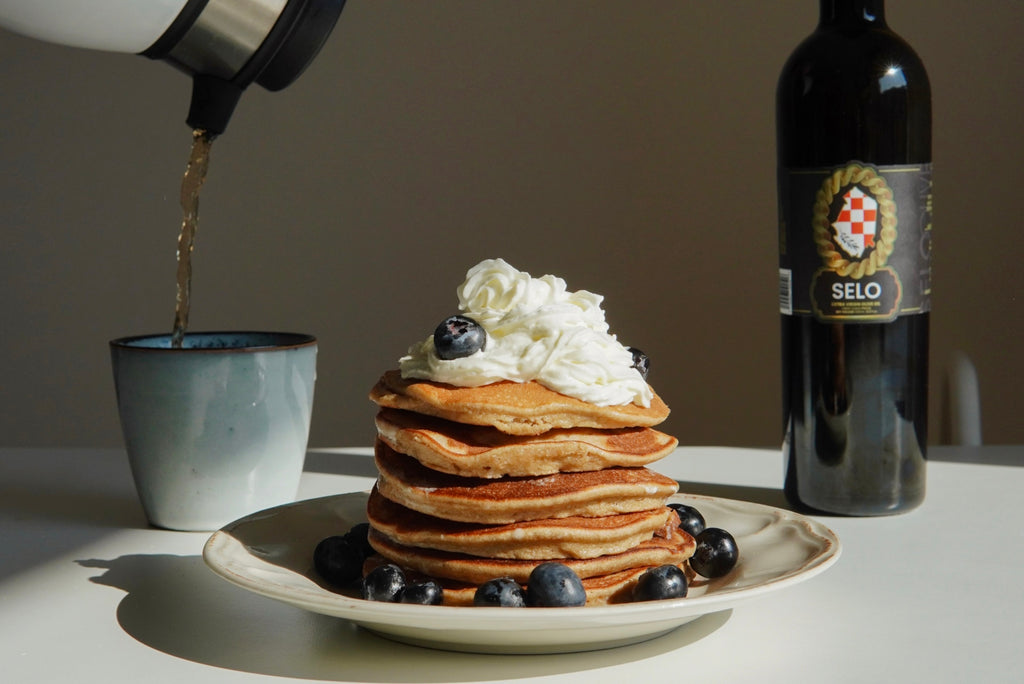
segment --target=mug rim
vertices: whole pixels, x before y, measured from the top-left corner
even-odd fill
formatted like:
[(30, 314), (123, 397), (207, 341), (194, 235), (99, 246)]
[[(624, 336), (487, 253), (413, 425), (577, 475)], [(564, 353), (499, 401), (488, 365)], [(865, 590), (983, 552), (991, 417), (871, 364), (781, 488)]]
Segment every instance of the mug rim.
[(189, 331), (185, 335), (185, 340), (201, 337), (231, 336), (235, 337), (248, 336), (259, 336), (263, 338), (273, 338), (272, 342), (264, 344), (248, 344), (241, 346), (203, 347), (170, 347), (172, 333), (156, 333), (128, 336), (110, 340), (109, 345), (112, 349), (159, 353), (184, 353), (188, 354), (207, 353), (227, 353), (273, 351), (303, 348), (317, 345), (317, 338), (312, 334), (277, 331), (238, 330)]

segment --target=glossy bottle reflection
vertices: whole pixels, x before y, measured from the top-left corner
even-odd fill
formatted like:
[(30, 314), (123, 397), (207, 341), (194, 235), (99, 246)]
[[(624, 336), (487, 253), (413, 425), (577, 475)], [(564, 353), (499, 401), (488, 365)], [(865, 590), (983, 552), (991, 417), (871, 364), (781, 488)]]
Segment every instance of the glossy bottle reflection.
[[(785, 492), (795, 506), (852, 515), (880, 515), (914, 508), (924, 499), (927, 432), (928, 355), (929, 313), (902, 314), (890, 322), (849, 322), (821, 320), (811, 315), (782, 315), (783, 424), (787, 465)], [(930, 91), (926, 72), (911, 48), (885, 25), (882, 0), (820, 0), (820, 26), (795, 51), (784, 67), (777, 90), (778, 161), (780, 170), (780, 214), (785, 227), (788, 185), (783, 181), (784, 170), (832, 167), (857, 161), (879, 166), (931, 163)], [(921, 272), (922, 290), (930, 292), (927, 272)], [(914, 249), (930, 250), (930, 243), (923, 238)], [(930, 212), (930, 180), (927, 201)]]

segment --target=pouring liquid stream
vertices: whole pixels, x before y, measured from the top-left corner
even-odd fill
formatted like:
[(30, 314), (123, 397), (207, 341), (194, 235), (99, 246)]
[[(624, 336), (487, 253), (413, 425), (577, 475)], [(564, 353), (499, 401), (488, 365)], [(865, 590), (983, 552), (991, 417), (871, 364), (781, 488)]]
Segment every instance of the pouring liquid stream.
[(195, 244), (195, 237), (198, 226), (199, 192), (207, 176), (210, 153), (213, 137), (203, 130), (197, 129), (192, 132), (193, 140), (189, 158), (181, 186), (180, 201), (183, 214), (182, 226), (178, 240), (177, 255), (176, 302), (174, 323), (170, 345), (175, 348), (181, 348), (188, 324), (190, 305), (191, 275), (191, 257)]

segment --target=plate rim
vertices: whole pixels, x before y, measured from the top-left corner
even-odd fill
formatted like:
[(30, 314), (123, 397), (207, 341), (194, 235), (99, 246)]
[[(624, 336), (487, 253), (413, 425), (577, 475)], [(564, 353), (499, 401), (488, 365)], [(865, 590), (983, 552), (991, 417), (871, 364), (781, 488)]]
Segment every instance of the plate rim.
[[(227, 524), (212, 534), (204, 545), (202, 557), (213, 572), (233, 584), (262, 596), (294, 605), (312, 612), (346, 619), (375, 631), (387, 632), (388, 626), (433, 633), (497, 630), (506, 633), (555, 627), (562, 630), (569, 626), (599, 627), (613, 623), (623, 625), (648, 623), (656, 634), (664, 632), (666, 623), (676, 622), (680, 625), (702, 615), (728, 609), (747, 601), (807, 580), (823, 572), (836, 563), (842, 552), (842, 543), (834, 531), (823, 523), (796, 512), (760, 503), (682, 492), (669, 497), (669, 502), (710, 502), (733, 509), (731, 513), (770, 515), (773, 521), (768, 526), (786, 523), (799, 525), (821, 542), (814, 555), (780, 577), (756, 584), (732, 589), (725, 588), (702, 595), (666, 600), (571, 608), (532, 607), (521, 611), (500, 607), (452, 606), (427, 606), (366, 601), (330, 591), (308, 577), (255, 556), (244, 543), (232, 535), (232, 531), (244, 525), (265, 520), (291, 508), (324, 506), (329, 502), (369, 495), (366, 490), (334, 494), (291, 502), (252, 513)], [(309, 583), (308, 591), (269, 585), (256, 577), (237, 573), (223, 550), (224, 545), (240, 547), (254, 569), (258, 571), (261, 563), (271, 566), (274, 572), (294, 575)]]

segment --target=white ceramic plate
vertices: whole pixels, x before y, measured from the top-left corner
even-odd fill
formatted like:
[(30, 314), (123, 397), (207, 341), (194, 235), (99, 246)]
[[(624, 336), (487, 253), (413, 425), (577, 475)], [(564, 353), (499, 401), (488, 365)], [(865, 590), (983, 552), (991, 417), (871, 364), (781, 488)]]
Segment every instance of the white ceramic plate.
[(675, 495), (672, 500), (696, 506), (710, 526), (725, 528), (736, 538), (741, 557), (736, 567), (724, 578), (691, 582), (688, 597), (682, 599), (576, 608), (503, 608), (424, 606), (364, 601), (337, 594), (320, 585), (312, 565), (313, 549), (322, 538), (347, 531), (365, 518), (366, 493), (351, 493), (309, 500), (272, 508), (235, 521), (213, 534), (204, 547), (204, 560), (218, 575), (250, 591), (321, 614), (345, 618), (369, 630), (397, 641), (450, 650), (492, 653), (543, 653), (593, 650), (628, 644), (659, 636), (705, 614), (729, 609), (744, 601), (796, 584), (824, 571), (838, 559), (841, 546), (836, 534), (815, 520), (787, 511), (753, 503), (690, 495)]

